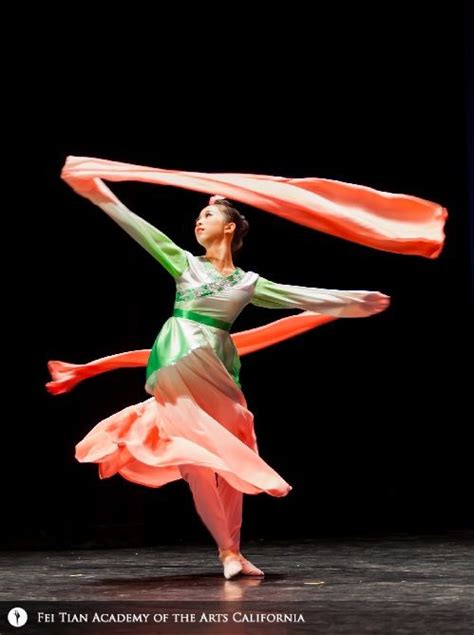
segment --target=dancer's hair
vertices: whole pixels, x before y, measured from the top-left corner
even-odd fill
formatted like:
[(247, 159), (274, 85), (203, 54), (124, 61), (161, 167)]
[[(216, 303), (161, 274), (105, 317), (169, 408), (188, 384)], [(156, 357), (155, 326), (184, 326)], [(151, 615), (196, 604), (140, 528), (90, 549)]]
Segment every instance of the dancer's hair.
[(232, 202), (228, 199), (218, 195), (216, 195), (211, 197), (209, 204), (217, 205), (226, 216), (228, 218), (227, 222), (234, 222), (236, 226), (234, 232), (231, 247), (232, 255), (242, 248), (243, 243), (243, 239), (247, 234), (249, 230), (249, 224), (244, 215), (239, 212), (234, 206)]

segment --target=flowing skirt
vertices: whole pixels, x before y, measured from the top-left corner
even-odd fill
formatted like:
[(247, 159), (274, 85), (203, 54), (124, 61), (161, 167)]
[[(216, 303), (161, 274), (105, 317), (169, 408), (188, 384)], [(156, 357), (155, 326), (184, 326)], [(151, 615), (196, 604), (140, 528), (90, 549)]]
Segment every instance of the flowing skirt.
[(98, 462), (100, 479), (107, 478), (117, 473), (128, 480), (148, 487), (158, 487), (181, 478), (180, 465), (191, 464), (210, 468), (236, 489), (248, 494), (258, 494), (264, 492), (277, 497), (285, 496), (293, 488), (260, 457), (254, 427), (254, 420), (243, 393), (235, 383), (222, 362), (209, 345), (195, 348), (175, 362), (160, 369), (157, 375), (154, 397), (125, 409), (98, 423), (76, 447), (76, 459), (81, 462)]

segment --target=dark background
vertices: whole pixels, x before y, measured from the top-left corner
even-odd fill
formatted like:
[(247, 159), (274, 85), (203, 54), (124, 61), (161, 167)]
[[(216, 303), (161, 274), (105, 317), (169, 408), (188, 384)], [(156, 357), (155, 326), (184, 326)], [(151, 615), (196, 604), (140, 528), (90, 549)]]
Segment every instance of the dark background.
[[(7, 369), (14, 381), (5, 390), (4, 431), (13, 433), (4, 446), (4, 547), (54, 547), (158, 544), (164, 541), (212, 541), (196, 515), (186, 482), (178, 481), (159, 489), (142, 488), (117, 476), (100, 482), (95, 465), (77, 463), (73, 448), (99, 420), (126, 406), (145, 399), (143, 369), (118, 371), (89, 380), (64, 396), (51, 397), (44, 389), (49, 359), (83, 362), (112, 353), (150, 346), (173, 306), (174, 282), (167, 272), (96, 207), (70, 190), (58, 177), (67, 155), (84, 155), (171, 169), (324, 177), (427, 198), (448, 207), (447, 246), (437, 260), (386, 253), (327, 236), (241, 204), (251, 228), (236, 264), (278, 282), (331, 288), (381, 290), (393, 298), (389, 311), (369, 319), (341, 320), (242, 358), (241, 384), (254, 417), (261, 455), (295, 488), (282, 500), (263, 495), (245, 497), (243, 539), (270, 539), (385, 531), (429, 532), (474, 529), (472, 502), (472, 368), (468, 188), (467, 89), (464, 41), (470, 30), (460, 4), (418, 5), (418, 15), (408, 3), (385, 3), (384, 8), (336, 3), (278, 13), (259, 18), (228, 6), (229, 14), (170, 16), (114, 14), (101, 24), (58, 16), (61, 26), (50, 33), (27, 33), (28, 57), (20, 77), (16, 118), (3, 123), (15, 139), (8, 157), (16, 168), (7, 188), (16, 193), (14, 211), (18, 225), (11, 239), (19, 259), (7, 261), (5, 284), (12, 296), (14, 323), (6, 333)], [(194, 218), (208, 199), (199, 193), (141, 184), (122, 184), (112, 187), (128, 206), (196, 255), (202, 253), (193, 233)], [(247, 306), (233, 328), (240, 331), (294, 313)]]

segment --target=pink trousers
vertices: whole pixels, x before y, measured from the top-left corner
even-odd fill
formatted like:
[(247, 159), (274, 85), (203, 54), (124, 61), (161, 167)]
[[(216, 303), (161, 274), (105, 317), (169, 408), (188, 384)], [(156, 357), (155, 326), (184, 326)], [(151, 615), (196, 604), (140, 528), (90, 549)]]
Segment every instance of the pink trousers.
[(240, 552), (240, 534), (242, 518), (243, 493), (237, 490), (227, 483), (227, 481), (211, 469), (190, 464), (186, 464), (179, 467), (183, 479), (187, 481), (191, 490), (197, 512), (214, 539), (219, 549), (230, 549)]

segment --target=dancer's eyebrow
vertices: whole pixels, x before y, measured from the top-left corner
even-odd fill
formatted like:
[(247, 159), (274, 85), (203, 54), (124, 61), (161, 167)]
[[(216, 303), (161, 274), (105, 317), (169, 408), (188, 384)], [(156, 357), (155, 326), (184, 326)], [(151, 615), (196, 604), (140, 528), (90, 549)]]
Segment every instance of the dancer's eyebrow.
[[(199, 220), (199, 219), (201, 216), (201, 214), (199, 214), (196, 218), (195, 220)], [(212, 213), (212, 210), (206, 210), (206, 213)]]

